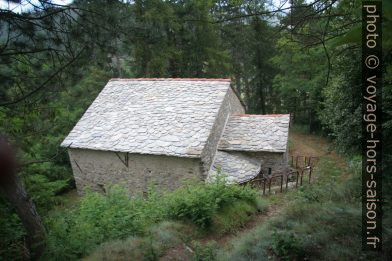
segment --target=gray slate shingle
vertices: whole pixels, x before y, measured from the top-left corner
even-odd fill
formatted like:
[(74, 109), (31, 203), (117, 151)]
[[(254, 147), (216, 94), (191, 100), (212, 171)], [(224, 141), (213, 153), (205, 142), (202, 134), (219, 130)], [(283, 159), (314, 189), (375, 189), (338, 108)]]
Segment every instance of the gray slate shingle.
[(125, 152), (190, 157), (199, 157), (205, 145), (224, 97), (230, 87), (230, 82), (222, 80), (218, 81), (210, 80), (181, 80), (165, 79), (145, 80), (119, 79), (110, 81), (101, 92), (66, 138), (61, 145), (65, 147)]
[(274, 114), (276, 115), (239, 115), (231, 116), (227, 124), (223, 135), (219, 145), (218, 149), (229, 151), (255, 151), (278, 152), (285, 152), (288, 140), (289, 123), (290, 119), (289, 114), (280, 115)]
[(226, 182), (230, 184), (235, 183), (242, 183), (248, 181), (257, 176), (261, 168), (261, 161), (254, 159), (240, 153), (232, 152), (217, 151), (215, 158), (214, 164), (210, 171), (208, 179), (212, 181), (220, 169), (221, 174), (225, 176)]

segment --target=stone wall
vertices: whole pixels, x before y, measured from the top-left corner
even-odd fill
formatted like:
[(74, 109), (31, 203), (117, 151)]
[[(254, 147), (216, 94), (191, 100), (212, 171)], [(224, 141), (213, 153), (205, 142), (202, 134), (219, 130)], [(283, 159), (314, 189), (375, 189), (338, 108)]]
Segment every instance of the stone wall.
[(241, 114), (245, 113), (245, 110), (232, 88), (229, 88), (229, 90), (225, 96), (224, 100), (220, 108), (214, 124), (202, 153), (201, 157), (203, 164), (201, 165), (204, 180), (206, 178), (210, 169), (216, 152), (219, 141), (222, 135), (229, 116), (233, 114)]
[(196, 158), (184, 158), (168, 156), (135, 154), (128, 154), (128, 159), (125, 153), (118, 153), (106, 151), (100, 151), (80, 149), (70, 149), (68, 150), (78, 192), (82, 194), (88, 188), (94, 191), (105, 191), (110, 185), (121, 184), (128, 188), (131, 195), (139, 195), (147, 192), (147, 188), (152, 185), (156, 186), (158, 190), (172, 190), (180, 186), (184, 181), (192, 179), (201, 179), (200, 166), (200, 159)]
[(228, 94), (227, 98), (228, 98), (230, 105), (231, 109), (230, 110), (230, 114), (243, 114), (245, 113), (245, 109), (235, 92), (234, 92), (232, 88), (230, 88)]
[(274, 175), (283, 174), (287, 174), (289, 170), (289, 167), (287, 157), (287, 153), (265, 152), (250, 152), (245, 154), (249, 155), (251, 157), (261, 161), (262, 162), (261, 167), (263, 174), (268, 174), (268, 168), (271, 168), (271, 174)]

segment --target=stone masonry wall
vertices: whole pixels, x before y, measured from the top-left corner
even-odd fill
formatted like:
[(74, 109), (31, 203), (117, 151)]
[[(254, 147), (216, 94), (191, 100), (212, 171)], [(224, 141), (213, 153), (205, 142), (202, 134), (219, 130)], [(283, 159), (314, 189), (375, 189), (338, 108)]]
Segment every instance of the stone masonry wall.
[(251, 157), (261, 161), (261, 169), (263, 173), (264, 174), (268, 174), (268, 168), (271, 168), (271, 173), (272, 175), (279, 174), (287, 174), (289, 170), (289, 167), (286, 153), (266, 152), (253, 152), (249, 153), (246, 153)]
[(227, 98), (228, 98), (230, 105), (231, 108), (230, 112), (231, 116), (233, 114), (243, 114), (245, 113), (245, 109), (243, 105), (241, 103), (239, 99), (236, 94), (233, 90), (234, 89), (230, 88), (228, 94)]
[(232, 88), (230, 88), (226, 95), (222, 104), (219, 111), (209, 137), (203, 151), (201, 155), (202, 163), (201, 167), (203, 175), (204, 180), (207, 176), (209, 171), (215, 155), (219, 141), (221, 137), (224, 130), (225, 125), (229, 116), (233, 114), (240, 114), (245, 113), (245, 110)]
[(147, 192), (147, 188), (152, 185), (156, 185), (156, 188), (160, 190), (172, 190), (180, 186), (185, 180), (194, 179), (201, 179), (200, 166), (200, 159), (194, 158), (184, 158), (168, 156), (135, 154), (128, 154), (128, 167), (125, 165), (126, 161), (126, 154), (106, 151), (100, 151), (80, 149), (70, 149), (68, 150), (78, 192), (81, 194), (88, 188), (94, 191), (105, 191), (110, 185), (121, 184), (128, 188), (131, 195), (139, 195)]

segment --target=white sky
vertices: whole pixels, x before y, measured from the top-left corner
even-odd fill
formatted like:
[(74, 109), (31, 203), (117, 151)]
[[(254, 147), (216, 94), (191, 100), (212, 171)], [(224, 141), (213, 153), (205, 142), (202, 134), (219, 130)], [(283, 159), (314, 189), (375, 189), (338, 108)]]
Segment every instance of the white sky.
[(290, 7), (290, 0), (270, 0), (272, 8), (273, 9), (283, 8), (287, 8)]
[[(11, 10), (14, 12), (20, 13), (24, 11), (27, 11), (32, 8), (32, 5), (30, 4), (36, 5), (40, 5), (38, 0), (21, 0), (20, 3), (15, 3), (11, 1), (4, 0), (0, 0), (0, 8), (2, 9), (6, 9)], [(71, 0), (52, 0), (51, 2), (58, 5), (65, 5), (73, 1)]]
[[(11, 10), (18, 13), (29, 10), (33, 6), (29, 3), (40, 5), (38, 0), (21, 0), (20, 3), (15, 3), (11, 1), (4, 0), (0, 0), (0, 8), (2, 9), (6, 9)], [(272, 10), (280, 8), (285, 8), (290, 6), (290, 0), (270, 0), (271, 4), (270, 10), (271, 9)], [(74, 0), (52, 0), (52, 3), (60, 5), (66, 5), (72, 2)]]

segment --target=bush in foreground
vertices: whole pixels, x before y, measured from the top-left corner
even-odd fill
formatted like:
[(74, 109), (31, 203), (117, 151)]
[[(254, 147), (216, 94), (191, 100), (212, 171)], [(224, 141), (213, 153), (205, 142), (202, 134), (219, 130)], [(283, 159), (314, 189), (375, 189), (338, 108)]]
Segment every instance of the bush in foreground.
[[(100, 243), (117, 240), (126, 240), (108, 243), (114, 245), (130, 249), (132, 244), (137, 249), (138, 244), (145, 245), (154, 225), (167, 219), (195, 225), (201, 231), (209, 231), (214, 224), (219, 223), (219, 213), (224, 211), (228, 214), (232, 213), (239, 221), (233, 225), (241, 224), (241, 220), (254, 213), (261, 204), (257, 200), (257, 192), (249, 187), (234, 185), (225, 185), (224, 181), (217, 180), (216, 182), (208, 184), (202, 183), (189, 184), (174, 191), (161, 194), (150, 192), (147, 198), (130, 198), (126, 190), (116, 186), (110, 189), (106, 195), (95, 193), (88, 193), (81, 201), (80, 206), (65, 212), (58, 213), (47, 220), (48, 230), (48, 246), (45, 259), (66, 260), (80, 258), (93, 252)], [(237, 211), (229, 211), (230, 207), (241, 210), (246, 210), (247, 216), (239, 216)], [(159, 250), (150, 252), (159, 255), (165, 247), (160, 244)], [(147, 250), (146, 246), (140, 249)], [(108, 247), (103, 245), (104, 249)]]
[(252, 232), (238, 239), (231, 250), (227, 253), (221, 252), (218, 259), (225, 260), (336, 260), (389, 260), (390, 244), (385, 242), (391, 238), (390, 231), (384, 229), (384, 257), (381, 253), (361, 252), (361, 213), (360, 190), (360, 159), (354, 159), (347, 170), (339, 168), (333, 161), (327, 160), (321, 162), (316, 174), (318, 178), (318, 183), (303, 187), (296, 191), (292, 191), (285, 196), (291, 203), (284, 212), (259, 226)]
[(197, 233), (193, 226), (171, 221), (165, 221), (152, 226), (146, 231), (145, 236), (136, 237), (135, 235), (123, 240), (117, 240), (106, 242), (99, 246), (95, 252), (85, 260), (88, 261), (122, 260), (155, 260), (162, 256), (170, 247), (180, 244), (183, 242), (189, 242), (190, 238)]

